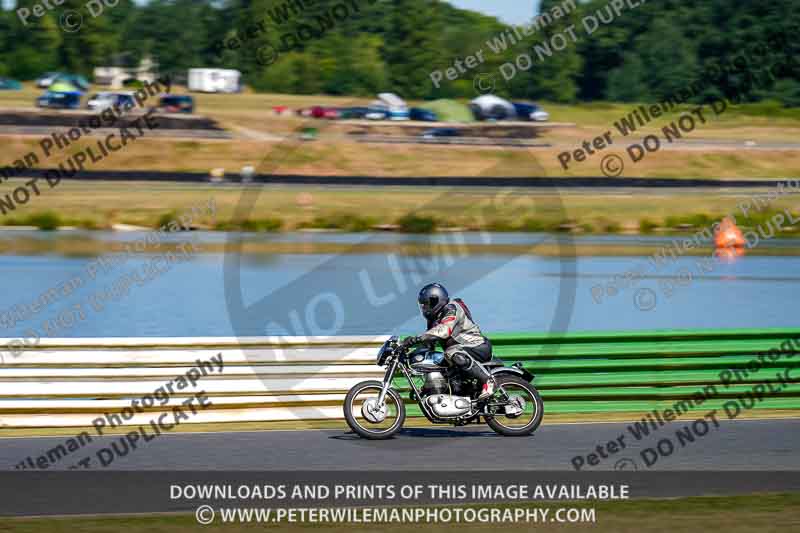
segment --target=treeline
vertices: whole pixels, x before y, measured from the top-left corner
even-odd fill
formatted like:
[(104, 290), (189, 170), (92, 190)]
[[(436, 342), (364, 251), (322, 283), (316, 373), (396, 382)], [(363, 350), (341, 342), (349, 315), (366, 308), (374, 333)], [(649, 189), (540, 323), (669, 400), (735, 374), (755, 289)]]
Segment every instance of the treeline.
[[(626, 101), (655, 101), (689, 83), (709, 61), (725, 60), (750, 43), (765, 40), (768, 33), (800, 26), (800, 0), (707, 0), (700, 2), (651, 0), (633, 9), (627, 8), (608, 25), (603, 24), (589, 37), (581, 28), (581, 20), (606, 6), (607, 0), (583, 2), (562, 17), (528, 35), (518, 31), (522, 41), (497, 54), (489, 44), (499, 35), (510, 35), (509, 27), (491, 17), (459, 9), (438, 0), (152, 0), (142, 5), (123, 0), (94, 18), (84, 7), (86, 0), (66, 0), (40, 17), (30, 16), (25, 26), (14, 11), (0, 11), (0, 74), (27, 80), (49, 70), (63, 69), (91, 76), (94, 66), (118, 64), (134, 65), (146, 55), (158, 62), (162, 74), (183, 75), (191, 67), (216, 66), (241, 70), (247, 84), (260, 91), (308, 94), (317, 93), (367, 95), (388, 89), (408, 98), (474, 97), (473, 77), (478, 73), (495, 73), (498, 95), (563, 102), (601, 100)], [(800, 73), (791, 69), (780, 73), (779, 78), (751, 94), (752, 100), (773, 99), (792, 106), (800, 106)], [(472, 55), (481, 50), (485, 61), (455, 80), (444, 79), (438, 88), (431, 81), (430, 72), (452, 67), (455, 59)], [(532, 48), (565, 31), (574, 24), (576, 39), (544, 61), (538, 61)], [(512, 62), (522, 52), (534, 57), (533, 66), (507, 81), (500, 75), (501, 64)], [(61, 29), (63, 13), (70, 9), (82, 13), (83, 23), (76, 32)], [(541, 12), (552, 13), (563, 1), (542, 0)], [(280, 52), (274, 63), (263, 59), (267, 44)], [(791, 36), (787, 53), (797, 53), (797, 35)], [(35, 0), (19, 0), (18, 6), (34, 10)], [(290, 51), (280, 51), (289, 43)]]

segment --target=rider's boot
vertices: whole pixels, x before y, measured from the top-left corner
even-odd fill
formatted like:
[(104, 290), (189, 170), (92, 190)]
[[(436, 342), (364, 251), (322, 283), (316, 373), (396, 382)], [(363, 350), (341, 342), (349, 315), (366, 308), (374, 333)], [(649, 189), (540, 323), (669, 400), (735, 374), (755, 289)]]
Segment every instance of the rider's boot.
[(490, 373), (481, 365), (472, 360), (470, 366), (464, 369), (464, 372), (468, 375), (476, 379), (481, 387), (481, 392), (477, 400), (482, 400), (488, 398), (494, 394), (494, 380)]

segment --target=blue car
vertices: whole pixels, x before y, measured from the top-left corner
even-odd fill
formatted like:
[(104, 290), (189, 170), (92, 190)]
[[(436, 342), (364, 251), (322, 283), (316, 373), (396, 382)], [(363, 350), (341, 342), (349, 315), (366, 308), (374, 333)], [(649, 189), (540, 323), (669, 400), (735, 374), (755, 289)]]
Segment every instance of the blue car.
[(513, 104), (518, 120), (529, 121), (545, 121), (549, 120), (549, 114), (536, 104), (531, 104), (515, 102)]
[(166, 95), (161, 97), (157, 109), (160, 111), (167, 113), (193, 113), (194, 109), (194, 101), (193, 97), (186, 95)]
[(80, 106), (82, 93), (78, 92), (48, 92), (37, 98), (36, 103), (37, 107), (59, 109), (78, 109)]
[(433, 112), (429, 110), (421, 108), (411, 108), (409, 114), (410, 120), (417, 121), (427, 121), (434, 122), (438, 121), (437, 115)]
[(432, 139), (446, 137), (457, 137), (461, 136), (461, 132), (455, 128), (436, 128), (424, 131), (420, 136), (424, 139)]

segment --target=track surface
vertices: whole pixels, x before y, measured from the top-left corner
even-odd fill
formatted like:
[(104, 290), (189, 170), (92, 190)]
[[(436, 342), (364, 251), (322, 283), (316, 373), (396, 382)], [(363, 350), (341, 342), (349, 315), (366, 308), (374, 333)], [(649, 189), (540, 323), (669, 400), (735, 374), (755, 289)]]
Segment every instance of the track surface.
[[(502, 438), (484, 426), (465, 428), (408, 428), (393, 440), (374, 442), (365, 441), (344, 430), (278, 431), (165, 435), (141, 446), (124, 457), (115, 460), (109, 469), (214, 470), (433, 470), (462, 469), (465, 464), (480, 470), (572, 470), (571, 459), (577, 455), (587, 456), (599, 445), (625, 434), (626, 448), (601, 461), (599, 465), (584, 470), (611, 470), (622, 459), (629, 459), (617, 468), (631, 470), (634, 462), (639, 471), (662, 469), (675, 470), (800, 470), (800, 420), (721, 420), (719, 429), (710, 425), (708, 433), (682, 448), (675, 434), (685, 423), (665, 426), (636, 442), (625, 423), (563, 424), (543, 425), (534, 436), (526, 438)], [(64, 441), (66, 437), (0, 439), (0, 470), (10, 469), (30, 455), (34, 459)], [(662, 457), (649, 469), (639, 454), (644, 447), (655, 448), (658, 440), (669, 436), (676, 449), (669, 457)], [(93, 443), (59, 462), (55, 468), (65, 468), (120, 437), (95, 438)]]
[[(751, 188), (775, 188), (779, 182), (788, 187), (795, 187), (793, 180), (781, 179), (759, 179), (664, 178), (618, 177), (543, 177), (463, 176), (415, 177), (333, 176), (259, 174), (252, 177), (252, 184), (311, 185), (402, 187), (487, 187), (491, 188), (504, 187), (547, 190), (560, 189), (583, 189), (587, 188), (608, 189), (622, 188), (635, 189), (692, 189), (705, 188), (713, 190)], [(184, 183), (209, 182), (208, 172), (189, 172), (142, 170), (82, 170), (68, 180), (180, 182)], [(51, 169), (23, 169), (17, 177), (32, 178), (44, 178)], [(238, 174), (228, 174), (223, 178), (230, 183), (240, 183), (242, 177)]]

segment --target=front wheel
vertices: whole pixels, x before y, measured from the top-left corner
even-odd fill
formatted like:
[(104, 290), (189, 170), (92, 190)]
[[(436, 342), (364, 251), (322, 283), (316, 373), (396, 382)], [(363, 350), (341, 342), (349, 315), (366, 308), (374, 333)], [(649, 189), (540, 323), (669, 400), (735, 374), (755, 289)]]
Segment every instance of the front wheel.
[(492, 412), (491, 416), (486, 417), (487, 424), (497, 433), (504, 436), (524, 436), (529, 435), (537, 429), (541, 423), (543, 415), (543, 402), (539, 393), (531, 384), (519, 377), (510, 375), (501, 375), (496, 378), (497, 390), (487, 406)]
[(344, 404), (344, 415), (349, 427), (361, 437), (372, 440), (380, 440), (390, 438), (402, 428), (406, 415), (404, 403), (399, 394), (394, 389), (389, 388), (384, 399), (384, 406), (376, 404), (384, 384), (380, 381), (374, 380), (362, 382), (354, 386), (347, 394)]

